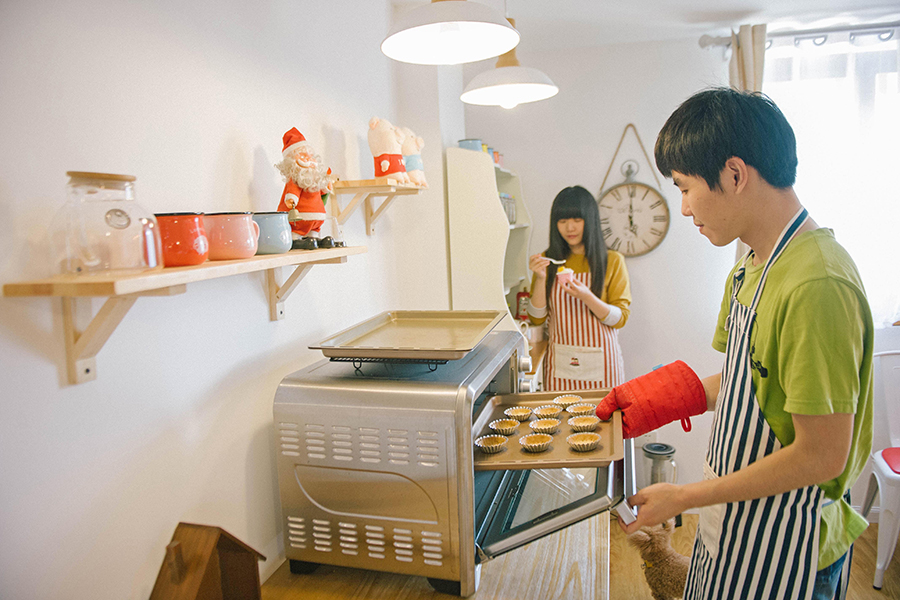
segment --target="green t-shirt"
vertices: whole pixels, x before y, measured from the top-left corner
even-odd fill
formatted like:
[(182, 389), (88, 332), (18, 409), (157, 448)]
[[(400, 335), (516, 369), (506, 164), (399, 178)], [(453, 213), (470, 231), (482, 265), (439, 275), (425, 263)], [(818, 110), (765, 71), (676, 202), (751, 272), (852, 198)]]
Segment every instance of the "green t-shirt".
[[(841, 498), (858, 478), (871, 452), (872, 440), (872, 365), (874, 326), (860, 276), (850, 256), (836, 241), (830, 228), (802, 233), (792, 241), (770, 270), (758, 307), (751, 338), (752, 381), (760, 407), (772, 431), (783, 446), (791, 444), (796, 437), (791, 414), (818, 415), (840, 413), (855, 414), (852, 442), (845, 471), (837, 478), (818, 485), (827, 497), (822, 513), (818, 569), (823, 569), (842, 555), (869, 524)], [(748, 258), (738, 299), (745, 307), (750, 305), (765, 264), (752, 265), (752, 258)], [(728, 332), (724, 328), (732, 291), (732, 277), (737, 264), (728, 278), (713, 343), (715, 349), (725, 352)]]

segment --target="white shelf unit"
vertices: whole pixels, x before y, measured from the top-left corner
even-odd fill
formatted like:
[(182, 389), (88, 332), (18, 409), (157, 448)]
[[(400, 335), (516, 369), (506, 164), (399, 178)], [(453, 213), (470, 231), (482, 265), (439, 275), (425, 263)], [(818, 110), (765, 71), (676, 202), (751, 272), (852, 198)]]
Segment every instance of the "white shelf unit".
[[(531, 231), (531, 219), (524, 202), (519, 177), (509, 170), (497, 168), (486, 153), (459, 148), (447, 148), (446, 153), (448, 196), (448, 229), (450, 265), (451, 308), (455, 310), (473, 310), (484, 309), (515, 310), (516, 293), (530, 285), (530, 271), (528, 267), (528, 253)], [(516, 205), (516, 223), (510, 224), (499, 198), (501, 192), (514, 196)], [(508, 326), (515, 327), (511, 314), (509, 319), (504, 321)]]

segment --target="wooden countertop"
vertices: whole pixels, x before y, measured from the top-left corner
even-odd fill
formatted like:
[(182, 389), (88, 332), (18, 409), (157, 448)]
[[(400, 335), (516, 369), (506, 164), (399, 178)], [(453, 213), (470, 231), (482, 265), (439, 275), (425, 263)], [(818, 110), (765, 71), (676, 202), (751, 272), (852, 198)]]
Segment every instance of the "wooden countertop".
[[(609, 600), (610, 515), (607, 511), (501, 556), (483, 565), (479, 589), (471, 598), (478, 600), (543, 600), (547, 598), (564, 598), (572, 600)], [(310, 575), (293, 575), (286, 560), (262, 586), (262, 600), (359, 600), (372, 598), (414, 600), (446, 600), (453, 597), (433, 591), (426, 578), (324, 565)]]
[(547, 350), (548, 342), (547, 340), (541, 340), (530, 345), (529, 353), (532, 359), (532, 370), (527, 375), (534, 375), (538, 369), (539, 369), (544, 356)]

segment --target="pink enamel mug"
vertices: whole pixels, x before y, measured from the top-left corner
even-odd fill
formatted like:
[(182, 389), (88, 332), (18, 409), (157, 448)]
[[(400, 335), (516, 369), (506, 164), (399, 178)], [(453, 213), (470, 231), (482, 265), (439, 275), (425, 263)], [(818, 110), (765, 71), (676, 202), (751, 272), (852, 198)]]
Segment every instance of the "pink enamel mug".
[(204, 214), (204, 222), (209, 242), (209, 260), (229, 260), (247, 258), (254, 256), (258, 248), (259, 226), (253, 221), (251, 212), (228, 212), (224, 213)]

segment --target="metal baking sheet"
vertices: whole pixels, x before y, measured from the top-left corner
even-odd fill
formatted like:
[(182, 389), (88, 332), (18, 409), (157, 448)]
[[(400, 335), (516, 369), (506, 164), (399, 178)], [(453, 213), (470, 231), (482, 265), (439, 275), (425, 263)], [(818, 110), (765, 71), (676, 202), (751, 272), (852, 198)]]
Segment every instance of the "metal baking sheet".
[(388, 311), (340, 332), (309, 348), (321, 350), (326, 357), (343, 358), (454, 360), (461, 358), (478, 345), (481, 341), (504, 317), (505, 313), (498, 311)]
[[(595, 431), (602, 437), (598, 449), (586, 452), (578, 452), (570, 449), (565, 438), (575, 432), (566, 422), (570, 416), (566, 411), (560, 414), (561, 428), (555, 433), (549, 449), (539, 453), (526, 452), (519, 443), (519, 437), (532, 433), (527, 421), (520, 424), (515, 433), (509, 436), (506, 448), (497, 454), (487, 454), (473, 446), (474, 470), (516, 470), (550, 468), (602, 467), (624, 457), (624, 447), (621, 411), (615, 411), (609, 421), (601, 421)], [(548, 392), (499, 395), (486, 400), (490, 404), (484, 407), (473, 426), (473, 440), (481, 436), (495, 434), (487, 425), (494, 420), (507, 418), (502, 411), (512, 406), (527, 406), (533, 408), (549, 404), (558, 396), (570, 393), (580, 396), (586, 401), (596, 405), (610, 390), (582, 390), (570, 392)]]

